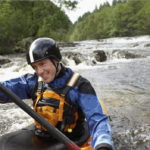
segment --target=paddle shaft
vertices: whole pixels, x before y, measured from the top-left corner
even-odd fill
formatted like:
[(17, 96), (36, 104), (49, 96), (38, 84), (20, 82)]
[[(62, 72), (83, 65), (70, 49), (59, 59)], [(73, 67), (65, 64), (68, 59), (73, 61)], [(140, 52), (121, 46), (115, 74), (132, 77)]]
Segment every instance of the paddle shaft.
[(80, 150), (80, 148), (72, 141), (61, 132), (55, 127), (46, 121), (43, 117), (38, 114), (26, 104), (15, 94), (4, 86), (0, 84), (0, 90), (10, 99), (23, 110), (34, 119), (44, 127), (45, 127), (50, 134), (54, 137), (58, 139), (58, 141), (62, 142), (63, 143), (67, 146), (68, 150)]

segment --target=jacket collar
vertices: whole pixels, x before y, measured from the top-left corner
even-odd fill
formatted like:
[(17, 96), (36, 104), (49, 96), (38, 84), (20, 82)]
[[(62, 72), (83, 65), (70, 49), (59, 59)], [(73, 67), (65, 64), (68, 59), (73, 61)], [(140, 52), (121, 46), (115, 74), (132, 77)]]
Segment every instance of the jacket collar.
[(67, 82), (70, 78), (73, 72), (70, 68), (63, 67), (64, 71), (63, 69), (63, 74), (62, 75), (58, 75), (58, 77), (50, 83), (48, 84), (50, 87), (57, 88), (63, 88), (66, 84)]

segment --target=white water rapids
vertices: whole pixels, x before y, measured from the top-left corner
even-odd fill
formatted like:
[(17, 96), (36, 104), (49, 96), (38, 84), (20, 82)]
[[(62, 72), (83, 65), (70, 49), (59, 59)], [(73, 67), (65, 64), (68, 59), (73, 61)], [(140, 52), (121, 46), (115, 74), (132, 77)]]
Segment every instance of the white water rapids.
[[(150, 81), (150, 36), (142, 36), (140, 37), (135, 37), (113, 38), (107, 39), (76, 42), (74, 46), (65, 47), (61, 47), (61, 51), (64, 57), (64, 62), (70, 67), (74, 70), (78, 72), (85, 77), (90, 80), (96, 91), (99, 98), (103, 100), (106, 104), (106, 106), (111, 117), (112, 121), (110, 122), (112, 127), (114, 141), (116, 150), (150, 150)], [(17, 130), (28, 125), (33, 120), (19, 108), (15, 105), (11, 103), (12, 104), (4, 104), (0, 105), (0, 135), (13, 131)], [(4, 57), (11, 59), (11, 62), (0, 66), (0, 81), (2, 81), (19, 76), (28, 72), (32, 73), (33, 71), (26, 63), (25, 59), (24, 54), (18, 55), (9, 55)], [(97, 51), (100, 50), (104, 51), (107, 57), (107, 60), (103, 62), (99, 62), (95, 59), (93, 51)], [(65, 55), (70, 52), (75, 54), (81, 62), (77, 65), (74, 60), (72, 56)]]

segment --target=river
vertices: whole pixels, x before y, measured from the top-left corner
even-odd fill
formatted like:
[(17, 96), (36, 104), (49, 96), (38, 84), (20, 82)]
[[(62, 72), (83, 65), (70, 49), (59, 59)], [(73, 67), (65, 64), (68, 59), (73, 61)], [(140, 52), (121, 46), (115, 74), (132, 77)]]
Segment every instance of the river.
[[(111, 118), (110, 125), (111, 123), (112, 129), (113, 138), (115, 145), (115, 150), (150, 150), (150, 36), (142, 36), (138, 37), (112, 38), (106, 39), (85, 41), (79, 42), (77, 41), (72, 45), (60, 48), (64, 58), (63, 62), (67, 65), (75, 70), (85, 77), (90, 80), (96, 91), (99, 98), (103, 100), (105, 103)], [(13, 131), (17, 130), (27, 125), (33, 121), (30, 117), (23, 112), (20, 108), (11, 103), (12, 104), (4, 104), (0, 105), (0, 135)], [(19, 76), (28, 72), (33, 73), (32, 69), (27, 65), (25, 61), (24, 54), (18, 55), (4, 56), (12, 61), (6, 64), (2, 65), (0, 69), (0, 81), (8, 79)], [(103, 51), (107, 58), (106, 61), (98, 61), (95, 57), (97, 51)], [(29, 101), (27, 99), (27, 104), (31, 105)], [(75, 61), (78, 57), (78, 63)]]

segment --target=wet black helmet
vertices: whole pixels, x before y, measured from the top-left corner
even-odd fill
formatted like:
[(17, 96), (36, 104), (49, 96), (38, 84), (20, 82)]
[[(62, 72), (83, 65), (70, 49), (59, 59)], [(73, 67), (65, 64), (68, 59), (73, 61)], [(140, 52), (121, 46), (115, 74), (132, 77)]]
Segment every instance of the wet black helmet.
[(60, 52), (59, 48), (54, 40), (50, 38), (39, 38), (35, 40), (34, 40), (30, 46), (29, 50), (27, 54), (27, 60), (28, 64), (30, 64), (43, 59), (48, 58), (56, 59), (56, 60), (60, 61), (62, 57), (60, 53)]

